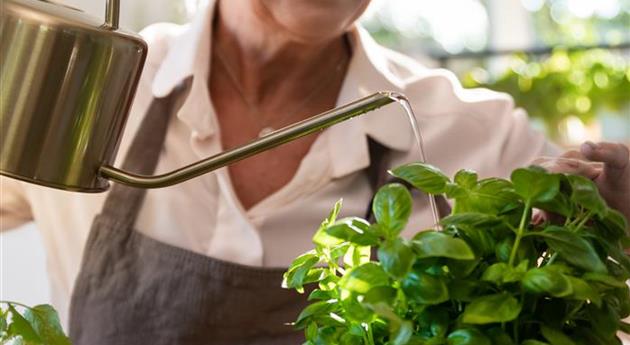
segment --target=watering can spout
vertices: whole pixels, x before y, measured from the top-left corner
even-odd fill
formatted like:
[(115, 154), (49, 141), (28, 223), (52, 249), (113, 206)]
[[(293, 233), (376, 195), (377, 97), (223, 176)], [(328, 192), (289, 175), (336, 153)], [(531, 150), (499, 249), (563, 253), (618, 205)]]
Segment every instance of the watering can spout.
[(101, 167), (99, 172), (102, 177), (115, 182), (141, 188), (160, 188), (180, 183), (236, 162), (246, 158), (300, 138), (376, 109), (393, 102), (399, 97), (405, 97), (399, 94), (391, 92), (378, 92), (371, 95), (289, 126), (270, 133), (256, 140), (241, 146), (218, 154), (198, 162), (166, 174), (154, 176), (146, 176), (129, 173), (108, 165)]

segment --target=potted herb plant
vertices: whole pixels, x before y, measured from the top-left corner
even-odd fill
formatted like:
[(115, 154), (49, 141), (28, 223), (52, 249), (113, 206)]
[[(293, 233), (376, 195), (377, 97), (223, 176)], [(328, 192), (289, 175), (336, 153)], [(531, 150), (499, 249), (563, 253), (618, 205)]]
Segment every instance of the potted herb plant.
[[(357, 217), (337, 219), (341, 205), (339, 201), (314, 236), (314, 249), (298, 257), (284, 275), (284, 286), (303, 292), (306, 285), (310, 287), (309, 304), (295, 321), (295, 326), (304, 330), (308, 344), (423, 345), (602, 345), (622, 344), (615, 334), (619, 331), (630, 332), (630, 325), (620, 320), (630, 315), (630, 294), (626, 282), (630, 275), (630, 258), (623, 252), (629, 243), (627, 222), (621, 214), (607, 207), (592, 181), (579, 176), (549, 173), (541, 168), (533, 167), (514, 170), (510, 180), (492, 178), (479, 180), (476, 173), (466, 170), (459, 171), (452, 181), (435, 167), (414, 163), (392, 170), (393, 175), (430, 194), (444, 194), (454, 202), (452, 214), (441, 220), (442, 231), (432, 230), (418, 232), (411, 240), (400, 237), (411, 213), (412, 198), (406, 186), (395, 183), (386, 185), (379, 190), (372, 204), (376, 222), (372, 224)], [(541, 211), (555, 214), (554, 221), (532, 222), (532, 214)]]

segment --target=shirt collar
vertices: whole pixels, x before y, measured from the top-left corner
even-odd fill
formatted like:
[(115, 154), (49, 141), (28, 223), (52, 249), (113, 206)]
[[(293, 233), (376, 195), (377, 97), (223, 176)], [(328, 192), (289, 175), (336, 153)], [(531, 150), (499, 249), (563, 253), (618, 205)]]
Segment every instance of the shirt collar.
[(177, 114), (178, 119), (186, 123), (192, 132), (193, 138), (203, 140), (214, 134), (217, 127), (214, 111), (209, 95), (208, 82), (211, 54), (212, 20), (216, 6), (216, 0), (211, 0), (184, 30), (171, 41), (166, 55), (155, 75), (152, 85), (152, 93), (154, 97), (164, 97), (169, 94), (178, 86), (184, 82), (190, 80), (188, 93)]
[[(217, 124), (209, 93), (208, 86), (211, 52), (212, 20), (216, 6), (216, 0), (210, 0), (204, 9), (197, 15), (186, 29), (172, 41), (167, 54), (156, 73), (152, 86), (152, 92), (155, 97), (164, 97), (185, 80), (192, 78), (190, 90), (177, 115), (191, 129), (194, 138), (202, 140), (208, 138), (216, 132)], [(369, 166), (369, 151), (367, 141), (368, 136), (391, 149), (401, 151), (409, 151), (413, 142), (409, 124), (401, 107), (392, 104), (352, 120), (330, 127), (328, 138), (333, 178), (338, 178)], [(404, 87), (398, 78), (390, 71), (390, 62), (385, 54), (385, 49), (377, 44), (365, 29), (357, 25), (349, 32), (353, 53), (337, 102), (337, 106), (343, 105), (376, 92), (388, 90), (401, 91)]]

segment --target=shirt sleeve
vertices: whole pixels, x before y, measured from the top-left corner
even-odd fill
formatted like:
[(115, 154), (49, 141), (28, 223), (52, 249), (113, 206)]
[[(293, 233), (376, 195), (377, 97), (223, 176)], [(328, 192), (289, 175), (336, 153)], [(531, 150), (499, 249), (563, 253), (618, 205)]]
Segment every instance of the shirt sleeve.
[(530, 125), (527, 113), (523, 109), (517, 108), (508, 108), (507, 114), (503, 114), (499, 127), (497, 129), (501, 146), (498, 163), (500, 168), (505, 171), (510, 171), (519, 167), (528, 166), (537, 158), (544, 156), (549, 156), (554, 157), (560, 155), (562, 151), (560, 147), (550, 141), (540, 132), (536, 130)]
[(33, 220), (33, 217), (30, 205), (20, 182), (16, 180), (2, 176), (0, 176), (0, 231), (3, 231), (15, 228)]

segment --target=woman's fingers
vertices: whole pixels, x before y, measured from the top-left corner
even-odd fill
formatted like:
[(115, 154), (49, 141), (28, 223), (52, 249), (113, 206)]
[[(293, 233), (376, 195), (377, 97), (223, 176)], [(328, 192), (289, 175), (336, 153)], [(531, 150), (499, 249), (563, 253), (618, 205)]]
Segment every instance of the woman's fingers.
[(580, 151), (576, 150), (570, 150), (559, 156), (562, 158), (577, 159), (581, 160), (585, 160), (585, 157)]
[(630, 158), (630, 151), (625, 145), (613, 143), (608, 143), (604, 142), (596, 144), (592, 142), (588, 141), (581, 145), (580, 151), (587, 160), (605, 163), (604, 164), (604, 169), (609, 170), (613, 173), (623, 173), (626, 169), (630, 168), (629, 164)]
[(574, 151), (568, 151), (560, 157), (542, 157), (534, 161), (533, 164), (540, 166), (551, 172), (558, 173), (565, 173), (581, 175), (590, 179), (595, 179), (601, 174), (602, 170), (601, 163), (585, 161), (580, 152)]

